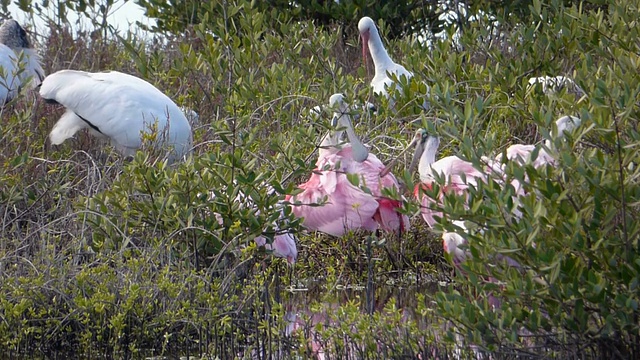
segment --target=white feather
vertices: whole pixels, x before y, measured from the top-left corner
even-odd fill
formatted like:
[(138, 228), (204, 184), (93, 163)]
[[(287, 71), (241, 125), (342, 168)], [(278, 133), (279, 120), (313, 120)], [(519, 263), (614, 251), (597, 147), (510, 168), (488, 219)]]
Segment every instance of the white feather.
[[(362, 17), (357, 25), (363, 41), (363, 48), (368, 50), (372, 58), (375, 69), (375, 73), (370, 85), (375, 93), (389, 98), (388, 89), (394, 87), (400, 92), (401, 88), (390, 75), (395, 76), (395, 78), (402, 81), (403, 76), (408, 82), (412, 79), (414, 75), (402, 65), (393, 61), (386, 50), (374, 21), (368, 17)], [(428, 110), (431, 104), (425, 99), (421, 105), (424, 110)], [(391, 106), (395, 102), (394, 99), (390, 99)], [(430, 91), (427, 86), (427, 93)], [(364, 41), (368, 42), (365, 45)]]
[(25, 87), (25, 85), (29, 84), (31, 88), (34, 88), (41, 84), (45, 76), (44, 71), (40, 63), (40, 57), (35, 49), (23, 49), (22, 52), (23, 52), (22, 61), (24, 65), (24, 69), (20, 76), (21, 80), (23, 84), (22, 87)]
[(154, 126), (157, 126), (159, 143), (172, 149), (170, 160), (174, 161), (184, 156), (190, 151), (192, 143), (191, 127), (182, 110), (169, 98), (151, 84), (134, 76), (114, 71), (101, 73), (92, 73), (70, 70), (62, 70), (46, 77), (40, 89), (40, 94), (44, 99), (56, 101), (66, 107), (67, 111), (54, 127), (50, 136), (52, 144), (59, 144), (71, 137), (81, 128), (89, 128), (94, 135), (101, 134), (109, 138), (114, 146), (125, 155), (130, 155), (142, 146), (142, 134), (151, 132)]
[(571, 78), (563, 76), (557, 76), (553, 77), (549, 76), (543, 76), (539, 77), (533, 77), (528, 80), (527, 89), (528, 91), (537, 84), (541, 84), (543, 93), (546, 95), (550, 95), (555, 94), (562, 89), (566, 89), (568, 93), (574, 94), (575, 96), (580, 97), (584, 96), (586, 94), (582, 88), (575, 83)]
[(35, 50), (31, 46), (26, 33), (17, 21), (9, 19), (4, 21), (0, 27), (0, 103), (5, 103), (15, 97), (19, 93), (20, 89), (29, 86), (34, 87), (40, 84), (44, 76), (44, 72), (39, 62), (40, 58)]
[(17, 65), (16, 56), (13, 50), (4, 44), (0, 44), (0, 102), (3, 103), (12, 99), (16, 96), (20, 84), (20, 80), (15, 76), (18, 74), (19, 68)]

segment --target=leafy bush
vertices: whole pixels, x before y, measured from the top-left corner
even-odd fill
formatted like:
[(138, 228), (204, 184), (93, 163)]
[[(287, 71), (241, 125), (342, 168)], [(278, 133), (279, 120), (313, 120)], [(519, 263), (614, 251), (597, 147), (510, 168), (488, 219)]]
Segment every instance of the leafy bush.
[[(535, 170), (531, 165), (519, 166), (512, 163), (506, 165), (507, 182), (514, 178), (522, 183), (527, 194), (512, 202), (513, 188), (497, 186), (494, 181), (471, 192), (470, 211), (461, 206), (460, 199), (448, 197), (443, 206), (450, 219), (463, 219), (479, 228), (466, 236), (472, 257), (461, 266), (457, 287), (437, 295), (439, 311), (457, 324), (456, 328), (468, 341), (494, 351), (525, 355), (534, 349), (536, 354), (553, 356), (594, 357), (634, 358), (638, 352), (638, 277), (640, 266), (638, 262), (638, 174), (638, 94), (640, 82), (637, 69), (638, 49), (636, 30), (623, 30), (638, 17), (637, 9), (624, 2), (612, 4), (606, 17), (600, 12), (586, 12), (577, 7), (563, 8), (556, 3), (545, 7), (534, 1), (531, 10), (535, 32), (524, 26), (509, 40), (526, 44), (519, 51), (544, 47), (543, 55), (550, 54), (552, 59), (571, 57), (572, 71), (578, 83), (586, 87), (587, 99), (578, 103), (560, 94), (532, 101), (530, 118), (539, 128), (543, 138), (548, 138), (553, 122), (559, 115), (574, 114), (582, 119), (583, 126), (565, 141), (556, 140), (558, 165)], [(494, 139), (475, 138), (457, 130), (455, 124), (450, 123), (444, 128), (460, 143), (460, 151), (480, 166), (486, 149), (492, 147)], [(490, 97), (469, 99), (465, 107), (455, 107), (448, 112), (465, 120), (479, 121), (491, 115), (497, 102)], [(522, 56), (525, 66), (516, 68), (511, 60), (498, 58), (496, 66), (488, 69), (489, 79), (504, 78), (503, 68), (526, 71), (527, 58), (540, 62), (535, 68), (545, 69), (567, 63)], [(496, 259), (497, 255), (507, 255), (523, 267), (517, 270)], [(565, 74), (566, 68), (550, 68), (539, 74)], [(501, 306), (494, 311), (489, 301), (490, 296), (501, 298)], [(441, 230), (461, 231), (448, 221), (442, 221)], [(520, 218), (512, 215), (517, 210), (523, 213)]]
[[(599, 357), (631, 358), (637, 353), (638, 123), (638, 80), (637, 8), (629, 1), (619, 0), (600, 12), (556, 2), (544, 6), (535, 0), (519, 17), (497, 18), (482, 13), (442, 40), (425, 42), (414, 36), (385, 41), (390, 54), (416, 75), (396, 97), (395, 110), (388, 109), (386, 100), (372, 96), (355, 36), (326, 27), (252, 6), (248, 1), (199, 3), (200, 22), (178, 33), (145, 38), (132, 33), (113, 35), (104, 27), (74, 31), (56, 24), (40, 44), (47, 74), (67, 67), (91, 71), (116, 69), (142, 77), (200, 114), (201, 124), (194, 128), (194, 157), (172, 167), (155, 160), (153, 154), (140, 152), (132, 159), (123, 159), (98, 140), (84, 135), (53, 149), (45, 142), (48, 132), (61, 113), (60, 107), (34, 102), (35, 94), (28, 93), (2, 110), (0, 170), (0, 295), (3, 321), (0, 325), (0, 344), (10, 351), (37, 349), (46, 354), (73, 346), (83, 353), (117, 357), (198, 353), (224, 357), (310, 356), (308, 338), (313, 330), (330, 356), (348, 351), (361, 357), (442, 356), (459, 354), (457, 336), (463, 335), (466, 344), (494, 351), (494, 356)], [(448, 278), (440, 242), (417, 217), (411, 232), (398, 239), (390, 235), (352, 234), (339, 239), (301, 231), (298, 221), (289, 217), (283, 225), (300, 235), (298, 264), (281, 279), (285, 265), (252, 246), (252, 239), (261, 233), (270, 234), (280, 215), (274, 206), (305, 180), (314, 166), (315, 151), (329, 119), (308, 116), (310, 107), (326, 103), (334, 92), (344, 92), (353, 103), (375, 102), (380, 111), (359, 117), (355, 130), (385, 163), (402, 151), (419, 125), (443, 137), (442, 155), (457, 154), (481, 165), (481, 156), (501, 153), (509, 143), (531, 143), (548, 138), (554, 119), (567, 113), (582, 117), (583, 127), (555, 145), (560, 150), (558, 166), (542, 169), (506, 165), (507, 178), (520, 180), (528, 194), (513, 201), (514, 189), (492, 181), (471, 192), (469, 212), (455, 196), (445, 198), (440, 230), (456, 231), (449, 219), (467, 220), (470, 257), (446, 290), (412, 290), (405, 304), (391, 302), (365, 317), (374, 299), (383, 304), (382, 283), (406, 285)], [(293, 289), (320, 283), (320, 294), (310, 291), (309, 319), (342, 298), (330, 289), (363, 288), (351, 304), (330, 306), (326, 315), (331, 327), (312, 323), (300, 333), (287, 334), (287, 314), (300, 299), (283, 289), (287, 280)], [(580, 100), (563, 90), (549, 97), (526, 87), (529, 76), (569, 75), (588, 95)], [(524, 268), (513, 270), (494, 260), (497, 254), (508, 255)], [(433, 107), (423, 114), (417, 106), (427, 96)], [(251, 207), (235, 202), (240, 192), (251, 198)], [(489, 295), (501, 299), (500, 309), (490, 308)], [(401, 176), (407, 186), (413, 182), (412, 173)], [(391, 33), (389, 20), (380, 33)]]

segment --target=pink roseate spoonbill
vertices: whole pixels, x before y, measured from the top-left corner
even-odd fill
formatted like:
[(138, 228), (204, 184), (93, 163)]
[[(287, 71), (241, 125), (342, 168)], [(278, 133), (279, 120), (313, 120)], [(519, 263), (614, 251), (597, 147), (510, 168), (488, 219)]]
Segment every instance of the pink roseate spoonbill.
[(34, 87), (40, 84), (44, 78), (44, 71), (40, 64), (40, 58), (35, 49), (33, 49), (25, 31), (18, 22), (12, 19), (7, 19), (0, 27), (0, 105), (12, 100), (18, 93), (20, 89), (28, 85)]
[(257, 246), (265, 247), (266, 250), (272, 252), (274, 256), (278, 257), (285, 258), (290, 265), (293, 266), (297, 258), (298, 253), (297, 249), (295, 236), (290, 231), (281, 231), (276, 223), (275, 228), (276, 233), (271, 244), (267, 243), (267, 238), (263, 235), (256, 237), (254, 240)]
[[(457, 266), (467, 258), (467, 251), (463, 250), (463, 245), (466, 245), (466, 240), (462, 236), (455, 232), (445, 232), (442, 234), (443, 244), (443, 248), (446, 253), (450, 254), (455, 266)], [(455, 220), (451, 222), (461, 228), (466, 233), (466, 228), (463, 221)]]
[[(257, 237), (254, 240), (257, 246), (264, 247), (267, 251), (271, 252), (274, 256), (286, 259), (290, 266), (294, 266), (298, 254), (295, 235), (290, 230), (281, 230), (279, 223), (285, 220), (283, 209), (285, 205), (282, 201), (278, 201), (276, 206), (279, 210), (280, 214), (278, 221), (273, 223), (275, 233), (271, 243), (267, 243), (267, 238), (264, 234)], [(240, 191), (235, 200), (243, 206), (255, 208), (255, 203), (241, 191)], [(214, 213), (218, 224), (222, 226), (225, 221), (219, 213)], [(276, 191), (267, 184), (268, 191), (272, 193)], [(208, 197), (212, 200), (215, 196), (212, 191)], [(257, 209), (256, 214), (261, 213)]]
[(418, 170), (420, 177), (420, 183), (415, 186), (414, 190), (414, 194), (421, 203), (421, 212), (423, 217), (431, 228), (435, 223), (434, 215), (442, 218), (442, 213), (430, 208), (436, 200), (424, 194), (424, 190), (432, 189), (437, 177), (443, 177), (445, 180), (445, 185), (441, 188), (440, 201), (445, 192), (453, 192), (458, 195), (464, 195), (469, 186), (477, 186), (478, 181), (486, 181), (486, 173), (475, 168), (472, 163), (461, 159), (456, 156), (448, 156), (436, 161), (435, 159), (440, 139), (436, 136), (430, 136), (425, 129), (420, 129), (416, 133), (409, 147), (415, 144), (416, 149), (409, 168), (411, 172), (418, 164)]
[[(292, 205), (292, 211), (296, 216), (304, 218), (303, 225), (309, 229), (319, 231), (336, 236), (341, 236), (353, 229), (362, 229), (372, 231), (380, 228), (388, 231), (407, 230), (409, 226), (409, 218), (398, 211), (401, 206), (400, 202), (382, 196), (382, 188), (398, 188), (398, 182), (393, 174), (381, 174), (385, 168), (381, 161), (366, 148), (357, 136), (352, 126), (348, 107), (344, 102), (342, 94), (334, 94), (330, 100), (330, 104), (335, 111), (331, 126), (340, 128), (329, 132), (322, 141), (316, 168), (308, 181), (298, 186), (302, 192), (288, 199)], [(348, 180), (348, 175), (356, 175), (361, 186), (366, 187), (368, 191), (354, 185)], [(345, 131), (350, 142), (342, 144), (340, 139)]]
[(62, 70), (46, 77), (41, 85), (40, 94), (47, 102), (61, 104), (67, 110), (54, 126), (49, 137), (52, 144), (57, 145), (72, 137), (78, 131), (86, 127), (92, 135), (110, 140), (113, 146), (126, 156), (131, 155), (142, 146), (142, 135), (150, 133), (153, 129), (157, 129), (158, 145), (167, 150), (169, 162), (180, 160), (190, 152), (192, 147), (192, 134), (191, 127), (184, 113), (172, 100), (151, 84), (137, 77), (115, 71), (96, 73), (71, 70)]
[[(466, 258), (471, 256), (470, 252), (462, 249), (467, 245), (467, 240), (457, 232), (451, 232), (447, 231), (442, 233), (443, 244), (443, 248), (446, 253), (450, 254), (455, 266), (459, 266)], [(521, 268), (521, 265), (509, 257), (498, 254), (496, 257), (500, 260), (504, 260), (509, 267)], [(453, 220), (452, 223), (461, 229), (460, 233), (468, 234), (468, 230), (463, 221), (457, 220)], [(478, 233), (484, 233), (481, 228)]]
[[(443, 217), (442, 212), (432, 209), (433, 205), (442, 201), (445, 193), (452, 192), (458, 195), (464, 195), (470, 186), (477, 186), (479, 181), (486, 181), (487, 173), (476, 169), (473, 164), (456, 156), (448, 156), (437, 161), (435, 159), (439, 144), (439, 138), (435, 136), (430, 136), (425, 129), (419, 129), (408, 148), (415, 144), (416, 149), (409, 167), (412, 172), (417, 163), (421, 182), (414, 187), (414, 195), (421, 205), (421, 213), (428, 226), (432, 228), (436, 222), (434, 216)], [(466, 252), (461, 248), (466, 242), (465, 238), (454, 232), (444, 232), (442, 236), (444, 251), (452, 256), (453, 262), (457, 265), (466, 258)], [(440, 195), (435, 199), (426, 194), (424, 190), (431, 190), (438, 177), (445, 178), (445, 184), (440, 190)], [(462, 221), (452, 220), (457, 225), (466, 233), (466, 228)]]
[[(499, 154), (495, 159), (502, 162), (504, 155), (510, 161), (515, 161), (521, 165), (529, 162), (536, 168), (546, 165), (556, 165), (556, 160), (553, 155), (555, 147), (551, 139), (547, 139), (544, 143), (544, 148), (539, 145), (525, 144), (515, 144), (507, 148), (504, 154)], [(571, 116), (563, 116), (556, 120), (556, 128), (555, 132), (552, 131), (552, 138), (560, 138), (564, 137), (565, 132), (570, 132), (580, 126), (582, 120), (577, 117)], [(537, 157), (534, 159), (530, 158), (537, 147), (539, 150)]]
[[(539, 144), (515, 144), (508, 147), (504, 153), (498, 154), (494, 160), (483, 156), (483, 161), (488, 165), (492, 172), (497, 177), (498, 181), (503, 181), (505, 177), (504, 171), (507, 162), (515, 162), (519, 167), (529, 163), (536, 169), (548, 165), (554, 166), (558, 163), (555, 157), (555, 146), (550, 138), (544, 142), (544, 147)], [(556, 122), (556, 127), (550, 136), (553, 138), (560, 138), (564, 137), (565, 131), (570, 132), (577, 128), (582, 122), (579, 118), (571, 116), (561, 116)], [(511, 179), (511, 184), (515, 190), (514, 202), (519, 203), (518, 196), (526, 195), (522, 183), (516, 179)], [(523, 214), (516, 208), (513, 212), (516, 218), (520, 218)], [(536, 149), (538, 150), (535, 158), (532, 158)]]

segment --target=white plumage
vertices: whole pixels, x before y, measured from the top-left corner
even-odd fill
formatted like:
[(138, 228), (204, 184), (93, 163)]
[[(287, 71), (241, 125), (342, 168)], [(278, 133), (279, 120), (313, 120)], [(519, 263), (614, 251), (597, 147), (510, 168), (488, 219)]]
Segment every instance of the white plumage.
[(390, 57), (383, 45), (377, 28), (373, 20), (368, 17), (362, 17), (358, 24), (358, 28), (363, 41), (363, 51), (364, 55), (369, 52), (373, 61), (375, 69), (375, 73), (371, 83), (374, 93), (383, 95), (388, 97), (386, 87), (394, 84), (393, 79), (389, 77), (387, 73), (395, 75), (399, 79), (404, 75), (408, 80), (413, 77), (413, 73), (409, 71), (403, 66), (394, 62)]
[[(354, 120), (358, 120), (363, 113), (368, 113), (371, 115), (377, 115), (377, 108), (373, 103), (366, 101), (363, 107), (358, 104), (352, 105), (353, 110), (353, 114), (350, 114)], [(321, 105), (317, 105), (309, 110), (309, 115), (312, 120), (316, 121), (322, 117), (322, 114), (325, 108), (330, 110), (331, 106)]]
[(566, 89), (568, 93), (574, 94), (576, 97), (580, 98), (586, 94), (583, 89), (578, 86), (571, 78), (563, 76), (557, 76), (553, 77), (549, 76), (542, 76), (540, 77), (533, 77), (528, 80), (528, 84), (527, 88), (528, 90), (537, 84), (541, 84), (543, 93), (547, 95), (555, 94), (562, 89)]
[[(366, 59), (366, 54), (370, 53), (374, 64), (375, 70), (374, 76), (371, 82), (371, 87), (375, 93), (390, 98), (386, 88), (395, 85), (400, 90), (398, 86), (389, 74), (393, 75), (399, 80), (404, 76), (408, 82), (413, 77), (413, 73), (407, 70), (403, 65), (395, 63), (388, 54), (383, 44), (377, 28), (373, 20), (369, 17), (362, 17), (358, 24), (358, 29), (363, 42), (363, 55)], [(430, 106), (429, 101), (426, 100), (421, 104), (423, 109), (428, 110)]]
[(28, 85), (34, 87), (40, 84), (44, 76), (44, 72), (39, 62), (40, 59), (36, 51), (32, 48), (25, 31), (14, 19), (8, 19), (0, 27), (0, 105), (9, 101), (17, 95), (20, 89)]
[(157, 129), (157, 144), (170, 152), (168, 157), (170, 162), (181, 159), (190, 152), (192, 145), (192, 134), (191, 127), (183, 111), (168, 97), (149, 83), (137, 77), (115, 71), (98, 73), (69, 70), (62, 70), (48, 76), (44, 79), (39, 93), (45, 100), (63, 105), (67, 110), (54, 126), (50, 134), (51, 143), (55, 145), (60, 144), (85, 127), (95, 136), (109, 138), (113, 146), (125, 155), (131, 155), (142, 146), (142, 133), (148, 134)]

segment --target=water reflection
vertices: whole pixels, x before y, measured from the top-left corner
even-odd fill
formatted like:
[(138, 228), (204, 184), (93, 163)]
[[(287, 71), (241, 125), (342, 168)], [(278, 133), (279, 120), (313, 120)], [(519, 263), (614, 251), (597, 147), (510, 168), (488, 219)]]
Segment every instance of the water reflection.
[[(431, 302), (416, 294), (434, 294), (442, 284), (432, 282), (418, 286), (401, 287), (397, 286), (377, 286), (376, 291), (368, 292), (365, 286), (348, 286), (330, 291), (323, 290), (320, 281), (303, 290), (289, 288), (289, 295), (284, 305), (286, 310), (284, 317), (284, 337), (298, 341), (304, 349), (298, 349), (304, 358), (325, 359), (402, 358), (437, 359), (442, 358), (443, 348), (434, 347), (434, 330), (440, 327), (435, 316), (417, 315), (416, 308), (433, 308), (434, 304), (419, 304), (419, 297), (422, 301)], [(269, 354), (264, 353), (260, 356), (254, 352), (252, 358), (270, 358)], [(372, 299), (367, 299), (369, 293), (374, 295)], [(282, 348), (276, 352), (282, 354)]]

